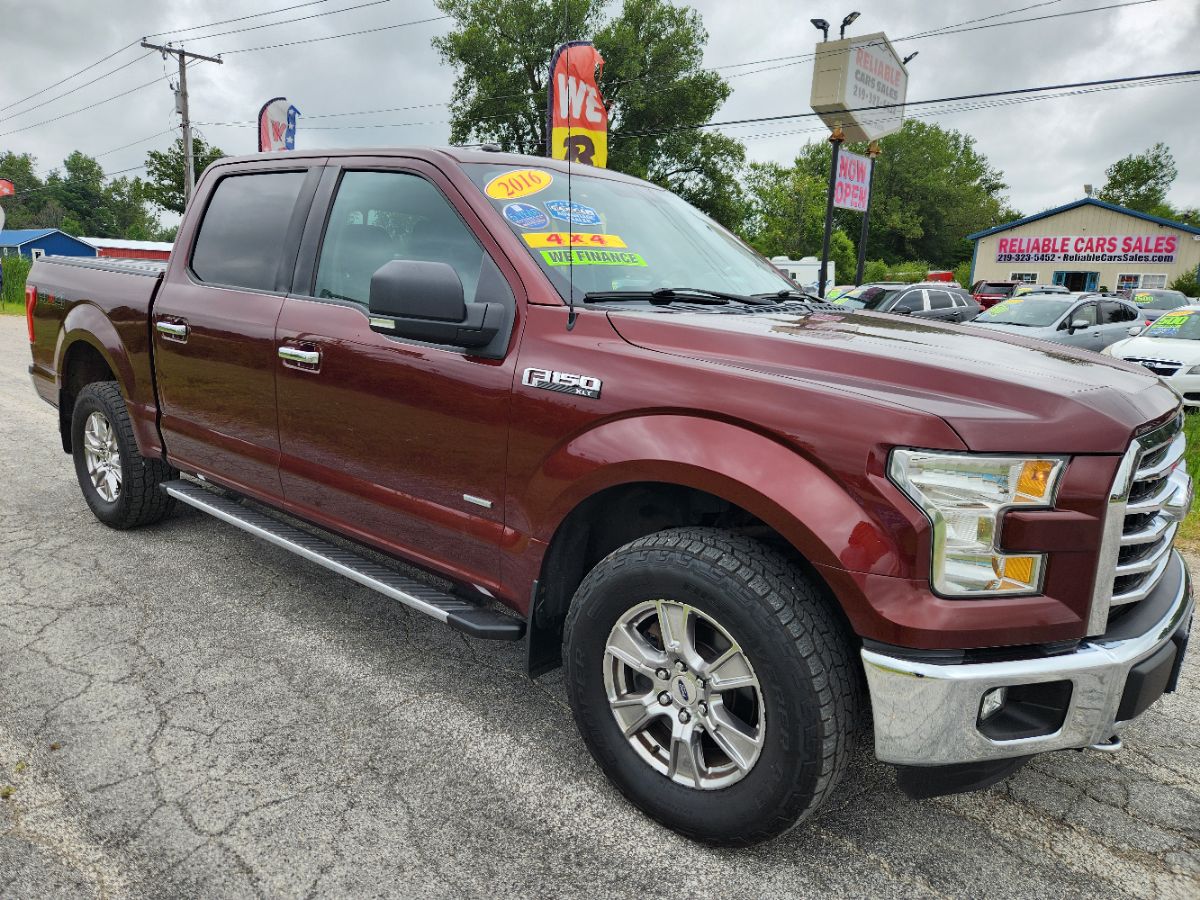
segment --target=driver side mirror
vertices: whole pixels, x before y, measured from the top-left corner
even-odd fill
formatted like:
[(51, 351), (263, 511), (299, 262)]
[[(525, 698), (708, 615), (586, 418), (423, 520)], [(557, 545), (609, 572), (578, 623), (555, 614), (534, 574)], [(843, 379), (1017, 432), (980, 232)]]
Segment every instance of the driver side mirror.
[(403, 336), (426, 341), (463, 347), (484, 347), (497, 335), (504, 321), (504, 309), (498, 303), (465, 303), (462, 283), (454, 267), (442, 262), (392, 260), (380, 267), (372, 276), (369, 297), (370, 328), (378, 333)]
[(911, 308), (905, 307), (897, 307), (892, 310), (895, 314), (905, 316), (911, 316), (913, 311)]
[(1077, 330), (1084, 329), (1091, 326), (1090, 324), (1086, 319), (1078, 318), (1071, 321), (1068, 328), (1069, 334), (1073, 334)]
[(1129, 327), (1128, 332), (1129, 336), (1133, 337), (1139, 335), (1142, 330), (1141, 326), (1136, 325)]

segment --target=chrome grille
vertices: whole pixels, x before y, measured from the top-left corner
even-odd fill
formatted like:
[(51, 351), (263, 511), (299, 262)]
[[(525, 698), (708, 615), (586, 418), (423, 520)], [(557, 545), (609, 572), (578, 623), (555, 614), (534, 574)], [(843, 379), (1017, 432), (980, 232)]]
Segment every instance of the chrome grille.
[(1111, 493), (1100, 563), (1089, 621), (1089, 635), (1103, 634), (1110, 620), (1151, 593), (1167, 569), (1178, 524), (1191, 502), (1190, 480), (1181, 464), (1184, 455), (1183, 412), (1166, 423), (1137, 438), (1123, 458)]
[(1163, 377), (1167, 377), (1174, 376), (1182, 366), (1182, 362), (1155, 359), (1139, 358), (1125, 358), (1125, 361), (1141, 365), (1157, 375)]

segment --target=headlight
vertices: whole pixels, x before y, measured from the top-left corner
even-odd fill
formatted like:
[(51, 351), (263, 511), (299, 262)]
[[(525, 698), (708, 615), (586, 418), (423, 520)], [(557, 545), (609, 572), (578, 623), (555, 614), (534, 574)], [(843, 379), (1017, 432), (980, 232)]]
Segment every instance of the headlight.
[(1058, 457), (1030, 458), (943, 453), (895, 448), (892, 452), (888, 471), (892, 480), (929, 518), (933, 528), (932, 588), (941, 595), (971, 597), (1037, 593), (1041, 588), (1045, 554), (1005, 555), (996, 548), (1001, 516), (1011, 506), (1032, 509), (1053, 507), (1056, 486), (1066, 462)]
[(1188, 369), (1186, 373), (1188, 375), (1200, 375), (1200, 365), (1194, 366)]

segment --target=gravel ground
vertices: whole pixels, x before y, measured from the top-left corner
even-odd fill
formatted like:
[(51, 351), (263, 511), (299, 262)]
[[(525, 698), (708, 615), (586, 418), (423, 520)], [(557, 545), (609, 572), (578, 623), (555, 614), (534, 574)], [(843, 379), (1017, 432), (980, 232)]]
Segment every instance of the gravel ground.
[(185, 511), (152, 528), (121, 534), (97, 523), (86, 508), (56, 434), (56, 417), (29, 386), (23, 321), (5, 316), (0, 325), (0, 797), (0, 896), (486, 896), (693, 897), (787, 896), (1200, 897), (1200, 664), (1192, 653), (1180, 693), (1155, 706), (1126, 733), (1123, 754), (1063, 752), (1038, 759), (1007, 783), (977, 794), (912, 803), (898, 793), (890, 770), (862, 751), (832, 801), (808, 823), (771, 844), (739, 852), (695, 846), (642, 817), (607, 784), (576, 735), (558, 674), (532, 682), (522, 674), (522, 646), (474, 641), (201, 514)]

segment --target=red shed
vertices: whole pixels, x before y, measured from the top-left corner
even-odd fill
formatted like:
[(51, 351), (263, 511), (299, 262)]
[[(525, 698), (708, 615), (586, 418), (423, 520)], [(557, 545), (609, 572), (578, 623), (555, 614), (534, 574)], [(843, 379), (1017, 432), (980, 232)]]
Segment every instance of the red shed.
[(81, 240), (96, 248), (98, 257), (110, 257), (162, 260), (167, 260), (173, 245), (169, 242), (144, 241), (88, 237), (82, 237)]

